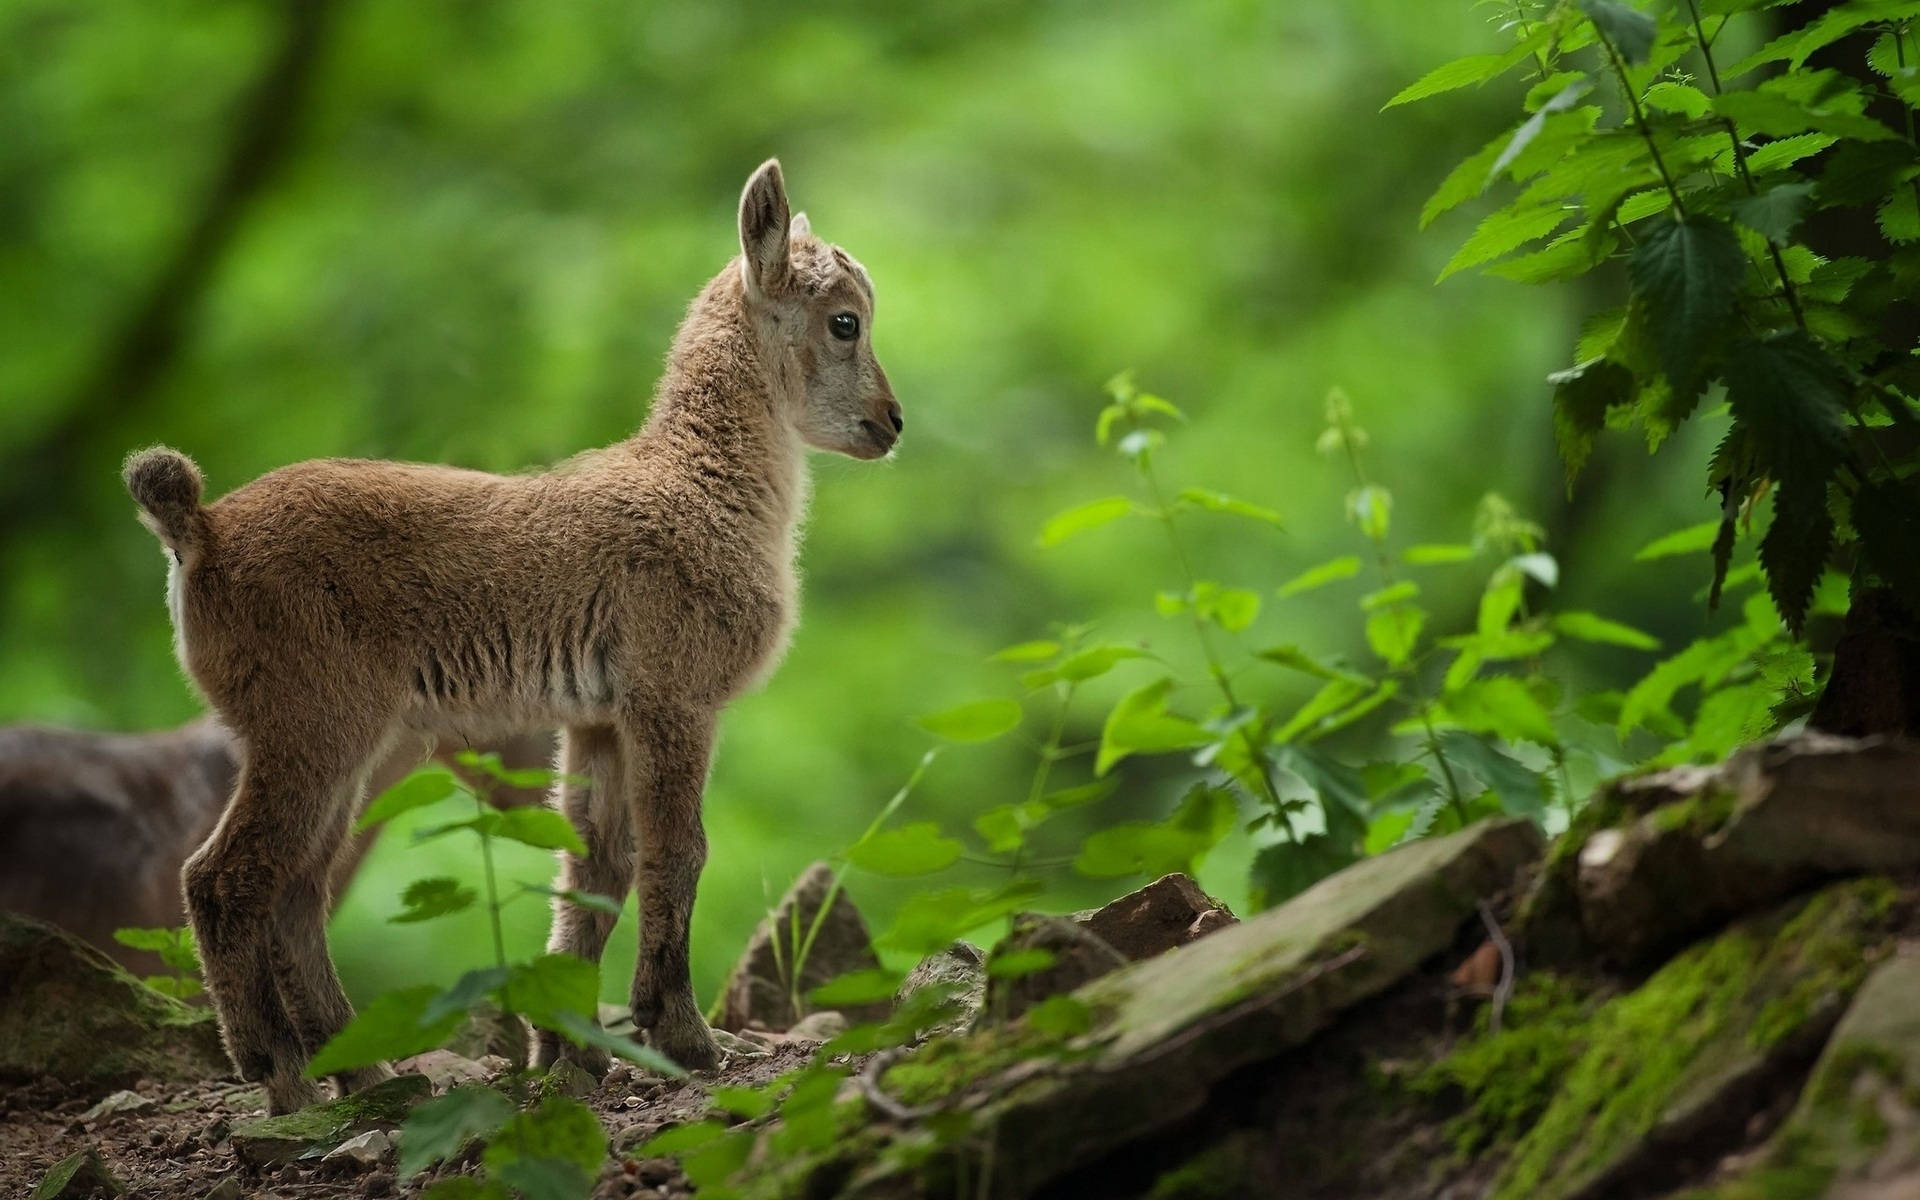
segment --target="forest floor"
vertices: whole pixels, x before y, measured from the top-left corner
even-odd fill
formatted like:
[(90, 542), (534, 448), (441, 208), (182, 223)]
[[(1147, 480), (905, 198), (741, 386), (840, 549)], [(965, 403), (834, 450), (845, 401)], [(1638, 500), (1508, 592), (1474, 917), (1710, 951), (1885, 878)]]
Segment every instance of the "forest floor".
[[(396, 1180), (390, 1156), (368, 1165), (346, 1159), (298, 1161), (261, 1170), (239, 1159), (227, 1134), (232, 1124), (262, 1116), (265, 1104), (258, 1087), (226, 1080), (194, 1085), (164, 1085), (143, 1079), (130, 1089), (151, 1104), (144, 1109), (82, 1119), (99, 1097), (48, 1078), (0, 1094), (0, 1197), (26, 1199), (56, 1163), (77, 1151), (94, 1148), (131, 1200), (381, 1200), (419, 1196), (435, 1179), (472, 1170), (472, 1155), (458, 1157), (409, 1181)], [(708, 1092), (717, 1086), (753, 1087), (806, 1062), (814, 1043), (782, 1046), (761, 1057), (731, 1055), (719, 1071), (688, 1080), (663, 1080), (616, 1066), (583, 1101), (597, 1113), (616, 1152), (593, 1192), (596, 1200), (691, 1196), (693, 1191), (671, 1160), (636, 1158), (625, 1152), (663, 1129), (708, 1116)]]

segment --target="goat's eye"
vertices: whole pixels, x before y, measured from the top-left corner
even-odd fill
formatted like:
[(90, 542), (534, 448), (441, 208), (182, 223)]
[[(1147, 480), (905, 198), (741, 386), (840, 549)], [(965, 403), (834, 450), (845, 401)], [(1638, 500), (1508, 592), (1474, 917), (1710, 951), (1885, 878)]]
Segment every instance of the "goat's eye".
[(839, 340), (852, 341), (859, 335), (859, 318), (851, 312), (843, 312), (831, 316), (829, 324), (831, 333)]

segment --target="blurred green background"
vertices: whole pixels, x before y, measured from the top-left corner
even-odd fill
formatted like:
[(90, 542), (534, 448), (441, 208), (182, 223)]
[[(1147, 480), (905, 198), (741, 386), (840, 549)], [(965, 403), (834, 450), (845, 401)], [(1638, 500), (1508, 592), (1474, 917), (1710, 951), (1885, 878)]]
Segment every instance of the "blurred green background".
[[(1630, 551), (1660, 532), (1709, 517), (1695, 480), (1712, 422), (1657, 460), (1617, 437), (1569, 499), (1553, 451), (1545, 373), (1566, 365), (1583, 295), (1468, 277), (1432, 282), (1476, 212), (1417, 231), (1419, 204), (1449, 168), (1511, 119), (1519, 82), (1381, 114), (1384, 99), (1441, 60), (1495, 46), (1482, 9), (1409, 0), (956, 3), (886, 6), (501, 0), (147, 0), (3, 0), (0, 30), (0, 719), (133, 729), (181, 722), (199, 711), (171, 656), (160, 554), (134, 520), (116, 470), (127, 449), (163, 439), (198, 458), (216, 495), (289, 460), (328, 455), (399, 457), (519, 471), (625, 435), (642, 421), (661, 357), (687, 301), (733, 252), (737, 189), (764, 156), (781, 156), (796, 206), (868, 265), (879, 285), (875, 343), (907, 412), (907, 439), (889, 464), (816, 459), (803, 622), (783, 670), (728, 716), (707, 805), (712, 851), (695, 919), (695, 974), (704, 1002), (762, 910), (800, 868), (851, 841), (926, 749), (912, 716), (1017, 687), (986, 655), (1064, 619), (1192, 661), (1190, 629), (1155, 617), (1150, 598), (1176, 578), (1156, 529), (1120, 523), (1043, 551), (1034, 532), (1059, 507), (1133, 486), (1128, 467), (1091, 443), (1101, 381), (1124, 366), (1192, 413), (1161, 462), (1168, 474), (1280, 509), (1285, 532), (1195, 516), (1188, 524), (1204, 573), (1269, 597), (1246, 642), (1363, 654), (1352, 588), (1278, 601), (1272, 587), (1312, 562), (1360, 548), (1341, 511), (1348, 476), (1313, 452), (1327, 389), (1343, 385), (1372, 436), (1371, 474), (1395, 491), (1396, 540), (1463, 540), (1478, 497), (1496, 489), (1544, 523), (1563, 570), (1561, 606), (1598, 609), (1679, 642), (1706, 624), (1689, 561), (1634, 564)], [(478, 866), (453, 839), (411, 849), (391, 832), (345, 901), (333, 930), (344, 977), (358, 998), (397, 983), (447, 981), (485, 952), (484, 921), (388, 926), (407, 879)], [(1024, 794), (1028, 759), (1015, 743), (944, 755), (904, 814), (964, 829), (973, 813)], [(1086, 822), (1166, 814), (1184, 767), (1151, 762)], [(1239, 903), (1249, 848), (1239, 834), (1208, 860), (1204, 883)], [(854, 874), (850, 888), (879, 923), (907, 885)], [(529, 954), (544, 938), (545, 911), (525, 901), (510, 909), (513, 949)], [(1132, 884), (1061, 875), (1054, 907), (1096, 901)], [(631, 905), (604, 974), (606, 995), (622, 997), (633, 952)], [(1645, 670), (1649, 658), (1616, 651), (1580, 663), (1614, 685)], [(1427, 598), (1459, 623), (1485, 574), (1461, 567), (1456, 592)], [(1252, 672), (1243, 686), (1279, 697), (1312, 681)], [(533, 853), (507, 857), (509, 878), (544, 879), (550, 864)], [(1069, 740), (1098, 736), (1098, 694), (1081, 707)], [(1093, 691), (1108, 697), (1142, 678), (1121, 670)]]

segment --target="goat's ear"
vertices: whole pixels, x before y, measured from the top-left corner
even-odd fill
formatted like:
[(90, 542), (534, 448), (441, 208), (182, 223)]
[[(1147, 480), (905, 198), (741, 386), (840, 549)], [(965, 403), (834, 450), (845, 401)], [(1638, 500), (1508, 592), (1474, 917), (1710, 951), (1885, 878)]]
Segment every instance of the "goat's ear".
[(783, 284), (789, 272), (789, 207), (778, 159), (770, 159), (759, 167), (747, 183), (741, 198), (739, 217), (744, 279), (749, 295), (757, 298)]
[(813, 234), (810, 222), (805, 212), (801, 212), (794, 215), (790, 227), (790, 236), (794, 238), (812, 236)]

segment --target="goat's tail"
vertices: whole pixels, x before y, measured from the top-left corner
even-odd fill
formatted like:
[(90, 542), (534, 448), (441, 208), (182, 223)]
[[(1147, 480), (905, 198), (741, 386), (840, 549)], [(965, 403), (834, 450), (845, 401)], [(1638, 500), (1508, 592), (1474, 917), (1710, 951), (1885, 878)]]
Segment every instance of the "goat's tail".
[(184, 454), (165, 446), (156, 446), (130, 454), (123, 467), (123, 478), (130, 493), (143, 510), (141, 519), (182, 562), (196, 546), (202, 526), (201, 498), (204, 478), (197, 466)]

